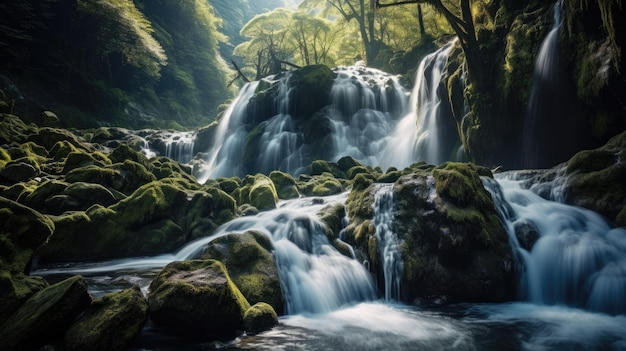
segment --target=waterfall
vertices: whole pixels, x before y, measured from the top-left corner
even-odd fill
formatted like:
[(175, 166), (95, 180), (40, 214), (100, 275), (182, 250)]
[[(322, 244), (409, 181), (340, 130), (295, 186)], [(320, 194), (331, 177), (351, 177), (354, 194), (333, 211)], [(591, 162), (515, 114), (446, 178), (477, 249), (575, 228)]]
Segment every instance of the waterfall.
[[(526, 189), (521, 188), (520, 181), (499, 178), (497, 182), (484, 179), (486, 187), (490, 191), (505, 223), (513, 249), (517, 253), (521, 266), (520, 293), (522, 298), (538, 304), (565, 305), (611, 314), (626, 314), (626, 230), (622, 228), (613, 228), (599, 215), (591, 211), (547, 200)], [(528, 232), (537, 234), (530, 241), (523, 235)]]
[(241, 159), (243, 151), (243, 145), (247, 132), (245, 121), (246, 111), (251, 98), (254, 94), (259, 83), (258, 81), (244, 85), (238, 95), (229, 106), (218, 124), (211, 147), (207, 152), (208, 158), (206, 161), (206, 165), (197, 176), (200, 183), (204, 183), (208, 179), (223, 176), (229, 176), (242, 173)]
[(397, 236), (393, 227), (394, 223), (394, 203), (393, 184), (382, 184), (375, 194), (374, 205), (374, 216), (373, 220), (376, 230), (375, 234), (378, 244), (379, 257), (382, 268), (384, 280), (384, 284), (385, 300), (400, 300), (400, 288), (403, 270), (403, 265)]
[(165, 156), (174, 160), (181, 163), (186, 163), (190, 162), (194, 155), (193, 154), (196, 136), (196, 132), (180, 132), (171, 134), (164, 140), (165, 146)]
[[(550, 159), (541, 153), (547, 152), (540, 142), (549, 137), (544, 135), (549, 134), (550, 130), (540, 130), (540, 125), (545, 128), (545, 121), (554, 118), (554, 114), (561, 113), (558, 94), (562, 90), (560, 78), (559, 51), (558, 35), (562, 22), (561, 16), (563, 4), (563, 0), (558, 0), (553, 9), (553, 26), (541, 44), (535, 63), (533, 78), (533, 85), (527, 109), (522, 138), (521, 162), (522, 168), (533, 168), (551, 165), (543, 163)], [(559, 106), (556, 110), (553, 106)]]
[(415, 84), (411, 94), (410, 103), (410, 110), (397, 125), (390, 138), (383, 155), (380, 159), (384, 166), (388, 164), (398, 167), (405, 167), (415, 162), (422, 161), (433, 164), (438, 164), (451, 160), (457, 161), (463, 159), (463, 154), (458, 152), (460, 143), (456, 124), (451, 112), (447, 96), (447, 90), (442, 80), (443, 76), (443, 71), (450, 53), (458, 39), (455, 39), (425, 57), (420, 63), (417, 71)]
[(314, 214), (331, 201), (345, 201), (346, 194), (342, 194), (334, 200), (332, 196), (322, 203), (313, 203), (312, 199), (300, 199), (284, 202), (279, 209), (263, 212), (255, 216), (238, 218), (218, 228), (212, 236), (187, 245), (176, 254), (178, 260), (193, 258), (210, 241), (221, 235), (255, 230), (265, 233), (272, 241), (274, 248), (273, 254), (278, 268), (287, 314), (312, 313), (323, 313), (335, 310), (347, 304), (373, 300), (375, 296), (373, 281), (368, 271), (357, 261), (341, 254), (329, 243), (324, 226)]

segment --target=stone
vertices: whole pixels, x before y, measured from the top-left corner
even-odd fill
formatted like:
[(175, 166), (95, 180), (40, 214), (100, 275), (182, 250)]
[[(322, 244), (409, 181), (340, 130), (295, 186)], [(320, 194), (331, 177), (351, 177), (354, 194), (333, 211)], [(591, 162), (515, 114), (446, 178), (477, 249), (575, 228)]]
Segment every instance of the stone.
[(259, 302), (250, 307), (244, 314), (244, 327), (245, 331), (251, 334), (255, 334), (269, 330), (278, 324), (278, 318), (276, 313), (272, 307), (268, 303)]
[(14, 161), (6, 164), (0, 171), (0, 176), (10, 181), (15, 182), (19, 182), (26, 181), (35, 177), (39, 175), (39, 171), (35, 167), (30, 164), (24, 162), (20, 162)]
[(94, 300), (91, 305), (67, 331), (64, 337), (66, 350), (71, 351), (89, 350), (94, 351), (119, 351), (126, 350), (132, 341), (142, 329), (148, 317), (148, 303), (137, 285), (125, 290), (105, 295), (100, 299)]
[(45, 110), (41, 114), (41, 121), (43, 126), (46, 127), (51, 127), (59, 123), (60, 119), (58, 117), (54, 112)]
[(272, 254), (273, 246), (267, 235), (254, 231), (248, 231), (240, 234), (230, 234), (217, 238), (209, 243), (203, 251), (201, 259), (214, 259), (223, 263), (227, 269), (232, 280), (251, 304), (262, 302), (269, 303), (277, 313), (283, 314), (285, 307), (281, 291), (280, 280), (277, 268)]
[(244, 313), (250, 306), (245, 298), (231, 279), (223, 264), (215, 260), (194, 260), (190, 261), (178, 261), (168, 264), (151, 283), (148, 298), (150, 317), (155, 324), (180, 337), (191, 339), (198, 339), (202, 340), (231, 337), (243, 328), (243, 321)]
[(13, 314), (0, 326), (0, 349), (7, 351), (36, 349), (41, 346), (56, 342), (60, 339), (78, 315), (82, 313), (91, 303), (91, 298), (87, 291), (87, 285), (81, 276), (74, 276), (44, 289), (34, 294)]

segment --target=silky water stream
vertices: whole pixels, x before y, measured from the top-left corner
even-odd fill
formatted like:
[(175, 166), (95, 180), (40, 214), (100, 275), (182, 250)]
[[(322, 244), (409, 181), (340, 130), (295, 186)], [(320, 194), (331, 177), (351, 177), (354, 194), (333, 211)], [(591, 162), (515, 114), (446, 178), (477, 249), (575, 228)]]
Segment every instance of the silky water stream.
[[(85, 275), (93, 295), (99, 296), (137, 283), (146, 291), (150, 281), (161, 267), (172, 261), (195, 258), (208, 242), (221, 235), (254, 229), (266, 233), (272, 240), (288, 314), (280, 318), (280, 325), (259, 335), (243, 336), (225, 343), (188, 344), (161, 334), (147, 326), (132, 349), (139, 350), (204, 350), (217, 348), (237, 350), (571, 350), (626, 350), (626, 230), (609, 226), (602, 217), (590, 211), (543, 199), (530, 190), (522, 188), (514, 175), (509, 174), (496, 180), (485, 180), (511, 236), (511, 243), (520, 258), (523, 273), (520, 279), (520, 301), (500, 304), (460, 304), (440, 306), (408, 306), (393, 301), (395, 286), (375, 288), (373, 279), (362, 263), (340, 254), (327, 241), (323, 225), (315, 215), (325, 205), (345, 201), (347, 193), (321, 198), (304, 198), (280, 202), (277, 209), (239, 218), (225, 224), (210, 236), (188, 244), (175, 253), (159, 256), (74, 264), (40, 269), (31, 273), (55, 278), (75, 274)], [(531, 250), (521, 248), (514, 234), (515, 224), (521, 222), (533, 223), (540, 234)], [(374, 213), (377, 230), (384, 230), (384, 255), (395, 258), (389, 262), (398, 270), (398, 255), (394, 255), (393, 234), (385, 223), (386, 213)], [(392, 211), (393, 202), (386, 190), (381, 189), (373, 211)], [(399, 284), (391, 274), (389, 284)]]

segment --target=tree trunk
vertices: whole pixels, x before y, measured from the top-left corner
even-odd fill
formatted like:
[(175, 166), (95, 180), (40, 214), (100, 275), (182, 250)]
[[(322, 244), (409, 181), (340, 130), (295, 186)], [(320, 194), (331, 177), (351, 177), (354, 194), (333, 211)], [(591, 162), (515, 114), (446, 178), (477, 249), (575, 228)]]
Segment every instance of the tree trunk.
[(421, 37), (424, 37), (426, 34), (423, 18), (423, 14), (421, 6), (421, 4), (417, 4), (418, 17), (420, 32)]

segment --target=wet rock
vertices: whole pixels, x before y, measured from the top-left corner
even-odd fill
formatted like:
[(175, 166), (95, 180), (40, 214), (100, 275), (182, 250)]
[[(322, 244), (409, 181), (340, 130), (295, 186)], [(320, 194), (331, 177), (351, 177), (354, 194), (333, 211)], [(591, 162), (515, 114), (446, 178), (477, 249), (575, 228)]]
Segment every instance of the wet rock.
[(257, 174), (254, 176), (247, 176), (242, 182), (242, 186), (239, 193), (239, 204), (247, 203), (255, 207), (261, 211), (275, 209), (278, 201), (278, 195), (274, 184), (269, 177), (262, 174)]
[(126, 350), (131, 342), (144, 326), (148, 316), (148, 304), (139, 287), (136, 286), (119, 292), (108, 294), (100, 299), (95, 300), (79, 319), (67, 330), (64, 337), (66, 350), (71, 351), (76, 350), (109, 351)]
[(610, 140), (607, 144), (597, 149), (582, 151), (578, 153), (567, 162), (566, 169), (567, 180), (564, 185), (565, 203), (587, 208), (599, 213), (622, 226), (626, 224), (619, 215), (626, 205), (626, 167), (626, 163), (622, 161), (626, 153), (626, 131)]
[(521, 247), (530, 252), (535, 243), (539, 239), (540, 235), (535, 225), (532, 223), (524, 221), (525, 222), (516, 222), (514, 230), (519, 243)]
[(268, 303), (259, 302), (250, 307), (244, 314), (244, 328), (247, 333), (255, 334), (264, 331), (269, 330), (278, 324), (278, 318), (276, 313), (272, 307)]
[(32, 350), (44, 345), (59, 341), (76, 317), (86, 309), (91, 304), (91, 298), (87, 291), (87, 286), (82, 277), (75, 276), (50, 286), (34, 294), (13, 314), (0, 326), (0, 349), (5, 350)]
[(273, 247), (269, 238), (263, 233), (251, 231), (240, 234), (231, 234), (215, 239), (205, 248), (201, 257), (203, 259), (214, 259), (223, 263), (233, 281), (249, 302), (253, 304), (260, 302), (269, 303), (277, 313), (282, 314), (285, 308), (283, 300), (278, 272), (272, 253)]
[(244, 313), (251, 306), (230, 278), (223, 264), (215, 260), (194, 260), (190, 261), (175, 262), (168, 264), (151, 283), (148, 298), (150, 317), (155, 324), (181, 337), (204, 340), (218, 338), (231, 337), (243, 328), (243, 321)]
[[(514, 276), (512, 253), (508, 243), (508, 236), (501, 223), (490, 195), (483, 186), (480, 178), (480, 174), (489, 174), (488, 170), (469, 164), (447, 163), (438, 167), (413, 168), (411, 173), (400, 177), (391, 188), (393, 198), (391, 230), (398, 236), (398, 250), (403, 262), (400, 298), (409, 303), (418, 298), (426, 298), (430, 296), (445, 296), (449, 302), (468, 301), (503, 301), (514, 297)], [(354, 246), (358, 253), (370, 262), (371, 269), (376, 275), (380, 286), (384, 286), (380, 244), (376, 236), (376, 227), (373, 221), (375, 196), (381, 185), (377, 183), (364, 184), (354, 187), (347, 201), (347, 212), (351, 222), (346, 231), (346, 241)]]

